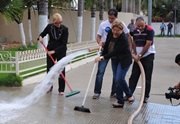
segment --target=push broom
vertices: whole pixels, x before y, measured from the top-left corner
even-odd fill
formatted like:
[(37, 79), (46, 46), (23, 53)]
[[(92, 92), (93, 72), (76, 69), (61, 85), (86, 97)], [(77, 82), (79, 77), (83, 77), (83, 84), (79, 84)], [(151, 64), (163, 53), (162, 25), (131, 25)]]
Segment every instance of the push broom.
[[(92, 80), (95, 70), (97, 63), (94, 63), (93, 69), (91, 73), (90, 79), (88, 83), (88, 84), (84, 97), (83, 101), (81, 106), (75, 106), (74, 110), (77, 111), (85, 112), (90, 113), (90, 109), (88, 108), (86, 108), (84, 107), (87, 96), (90, 86), (90, 85), (92, 81)], [(98, 56), (100, 53), (101, 47), (100, 47), (98, 52)]]
[[(63, 79), (68, 87), (70, 91), (71, 92), (64, 96), (69, 97), (75, 95), (79, 93), (80, 93), (80, 91), (76, 91), (72, 89), (70, 85), (66, 79), (63, 73), (60, 73), (60, 75)], [(40, 42), (44, 48), (46, 52), (49, 56), (55, 65), (56, 63), (56, 62), (52, 56), (53, 55), (48, 54), (48, 50), (49, 51), (46, 46), (45, 46), (43, 42)]]

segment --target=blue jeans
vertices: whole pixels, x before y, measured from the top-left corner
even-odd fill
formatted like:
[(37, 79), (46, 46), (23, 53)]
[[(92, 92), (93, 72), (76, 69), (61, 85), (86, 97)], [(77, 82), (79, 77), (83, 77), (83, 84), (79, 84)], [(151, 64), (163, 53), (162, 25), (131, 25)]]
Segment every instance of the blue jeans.
[(116, 85), (117, 83), (116, 88), (117, 88), (116, 91), (118, 103), (123, 104), (124, 104), (123, 96), (123, 92), (125, 93), (127, 97), (131, 97), (132, 95), (131, 90), (129, 88), (125, 79), (125, 77), (130, 66), (130, 64), (128, 67), (124, 68), (123, 69), (121, 65), (119, 62), (117, 66), (116, 77)]
[[(101, 94), (102, 85), (103, 81), (103, 77), (107, 66), (109, 60), (103, 60), (98, 63), (98, 68), (96, 76), (95, 83), (94, 93)], [(112, 89), (111, 94), (115, 93), (116, 88), (114, 75), (113, 77), (113, 81), (111, 91)]]

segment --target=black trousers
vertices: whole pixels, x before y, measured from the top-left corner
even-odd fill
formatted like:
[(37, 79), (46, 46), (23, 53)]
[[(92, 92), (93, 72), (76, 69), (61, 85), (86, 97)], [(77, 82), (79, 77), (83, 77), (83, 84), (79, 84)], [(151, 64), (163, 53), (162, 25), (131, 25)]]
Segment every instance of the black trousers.
[[(65, 82), (64, 78), (60, 75), (58, 79), (59, 88), (58, 89), (59, 92), (64, 92), (65, 88)], [(55, 64), (54, 63), (50, 57), (49, 56), (48, 54), (47, 57), (47, 72), (49, 72), (51, 67)], [(61, 56), (55, 57), (57, 56), (53, 55), (52, 56), (54, 59), (55, 60), (59, 61), (60, 60), (65, 56)], [(64, 76), (65, 78), (65, 67), (62, 72), (62, 73)]]
[[(153, 68), (154, 54), (151, 54), (141, 59), (140, 60), (144, 69), (145, 73), (145, 86), (146, 84), (145, 91), (145, 97), (149, 98), (149, 96), (151, 88), (151, 80), (152, 76)], [(132, 93), (134, 93), (135, 89), (136, 89), (137, 83), (139, 79), (141, 71), (140, 73), (140, 69), (137, 63), (135, 61), (133, 64), (132, 71), (131, 75), (129, 79), (129, 87)]]

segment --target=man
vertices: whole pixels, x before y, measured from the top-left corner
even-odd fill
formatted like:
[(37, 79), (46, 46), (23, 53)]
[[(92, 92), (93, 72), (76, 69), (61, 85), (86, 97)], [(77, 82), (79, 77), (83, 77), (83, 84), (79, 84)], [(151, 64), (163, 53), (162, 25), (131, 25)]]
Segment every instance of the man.
[[(110, 9), (108, 12), (108, 20), (103, 21), (100, 25), (98, 30), (96, 39), (99, 46), (99, 47), (103, 47), (101, 48), (103, 49), (105, 41), (106, 41), (106, 38), (108, 33), (111, 29), (111, 24), (114, 22), (118, 15), (118, 13), (116, 9)], [(93, 99), (98, 99), (101, 93), (102, 84), (103, 80), (103, 78), (107, 64), (108, 64), (109, 59), (105, 60), (103, 60), (98, 63), (98, 68), (96, 76), (95, 83)], [(113, 81), (112, 85), (111, 92), (110, 96), (113, 97), (117, 96), (116, 95), (116, 89), (115, 78), (115, 74), (113, 74)], [(124, 31), (125, 33), (129, 33), (129, 31), (125, 25), (124, 26)], [(116, 71), (113, 69), (117, 68), (113, 66), (113, 63), (112, 65), (112, 70), (114, 70), (113, 73)]]
[(180, 67), (180, 54), (179, 54), (177, 55), (176, 55), (175, 59), (175, 63), (177, 63)]
[(131, 19), (131, 21), (128, 26), (129, 31), (130, 29), (130, 34), (135, 30), (135, 26), (134, 19)]
[(161, 36), (165, 36), (166, 25), (165, 24), (163, 20), (161, 26), (160, 24)]
[(154, 39), (153, 41), (154, 35), (154, 31), (151, 26), (145, 24), (145, 22), (143, 18), (142, 17), (138, 17), (136, 20), (136, 28), (132, 34), (133, 38), (133, 51), (132, 55), (134, 59), (135, 60), (133, 64), (132, 71), (129, 81), (129, 88), (130, 88), (132, 93), (134, 93), (140, 74), (140, 69), (137, 63), (139, 61), (141, 62), (144, 68), (145, 73), (145, 77), (146, 81), (145, 80), (146, 85), (145, 90), (145, 94), (144, 103), (147, 103), (149, 97), (151, 86), (151, 81), (153, 69), (153, 64), (155, 52)]
[(167, 34), (167, 36), (170, 36), (171, 38), (172, 34), (172, 30), (173, 26), (171, 22), (170, 21), (167, 25), (168, 29)]
[[(49, 35), (49, 39), (47, 47), (48, 51), (49, 49), (48, 53), (46, 54), (50, 54), (54, 59), (55, 60), (59, 61), (61, 59), (65, 56), (66, 56), (67, 46), (68, 37), (69, 33), (68, 32), (68, 28), (60, 23), (62, 23), (62, 17), (59, 13), (55, 13), (53, 16), (53, 23), (48, 24), (45, 28), (42, 33), (40, 33), (39, 37), (39, 41), (42, 42), (43, 42), (43, 37), (47, 35), (47, 34)], [(59, 79), (59, 86), (58, 90), (60, 95), (62, 95), (64, 94), (65, 86), (65, 82), (64, 78), (60, 76)], [(49, 72), (50, 68), (55, 64), (48, 55), (47, 56), (47, 72)], [(65, 68), (62, 72), (62, 73), (65, 77)], [(53, 85), (48, 92), (47, 93), (52, 91), (53, 87)]]
[[(177, 63), (180, 67), (180, 54), (179, 54), (177, 55), (176, 55), (175, 59), (175, 63)], [(174, 88), (179, 89), (180, 89), (180, 82), (178, 83), (174, 86)]]

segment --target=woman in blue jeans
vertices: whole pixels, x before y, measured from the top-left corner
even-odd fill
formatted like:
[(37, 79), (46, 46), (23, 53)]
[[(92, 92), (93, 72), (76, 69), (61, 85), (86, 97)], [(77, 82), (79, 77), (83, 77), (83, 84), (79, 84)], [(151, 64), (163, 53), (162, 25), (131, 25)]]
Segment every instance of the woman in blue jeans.
[(120, 107), (122, 108), (124, 104), (123, 96), (123, 92), (125, 93), (128, 98), (129, 103), (134, 101), (134, 99), (125, 79), (126, 74), (132, 62), (132, 57), (129, 48), (128, 40), (123, 31), (123, 25), (120, 21), (116, 20), (112, 25), (112, 30), (108, 33), (104, 48), (101, 56), (96, 58), (94, 62), (98, 62), (102, 60), (108, 60), (110, 57), (112, 61), (113, 75), (115, 76), (116, 88), (116, 95), (117, 101), (111, 105), (113, 105), (113, 107)]

